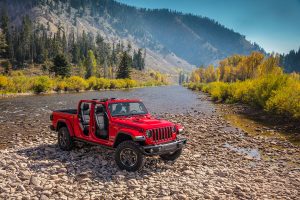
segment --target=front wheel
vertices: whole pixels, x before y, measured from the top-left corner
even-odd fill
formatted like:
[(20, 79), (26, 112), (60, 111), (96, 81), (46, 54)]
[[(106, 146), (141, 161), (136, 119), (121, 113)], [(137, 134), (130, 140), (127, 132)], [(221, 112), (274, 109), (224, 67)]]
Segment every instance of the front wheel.
[(61, 127), (58, 132), (58, 144), (61, 149), (65, 151), (69, 151), (73, 149), (74, 145), (74, 142), (72, 137), (70, 136), (69, 131), (67, 127)]
[(161, 159), (165, 161), (174, 161), (178, 158), (179, 158), (182, 152), (182, 148), (180, 149), (179, 149), (176, 151), (175, 152), (166, 154), (160, 155)]
[(115, 153), (115, 159), (116, 163), (121, 170), (126, 170), (132, 172), (140, 170), (144, 165), (145, 159), (145, 158), (140, 149), (139, 148), (139, 144), (132, 141), (125, 141), (118, 145), (118, 146)]

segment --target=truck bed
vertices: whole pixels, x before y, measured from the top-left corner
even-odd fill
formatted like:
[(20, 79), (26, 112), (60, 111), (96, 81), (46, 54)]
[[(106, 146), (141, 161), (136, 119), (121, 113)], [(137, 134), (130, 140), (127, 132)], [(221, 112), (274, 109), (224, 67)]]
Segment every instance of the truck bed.
[(68, 122), (72, 124), (74, 119), (75, 116), (76, 118), (77, 113), (77, 109), (64, 109), (60, 110), (54, 110), (50, 118), (52, 122), (52, 129), (55, 130), (57, 129), (57, 124), (59, 120), (64, 120), (62, 121)]
[(77, 109), (65, 109), (61, 110), (56, 110), (52, 112), (58, 112), (68, 114), (77, 114)]

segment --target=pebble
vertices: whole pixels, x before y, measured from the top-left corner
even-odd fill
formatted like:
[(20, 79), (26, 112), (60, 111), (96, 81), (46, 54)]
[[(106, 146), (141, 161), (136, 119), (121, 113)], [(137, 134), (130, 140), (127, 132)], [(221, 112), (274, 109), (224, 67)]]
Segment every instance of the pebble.
[(40, 181), (38, 177), (32, 176), (31, 175), (30, 184), (32, 184), (36, 186), (40, 186), (41, 181)]

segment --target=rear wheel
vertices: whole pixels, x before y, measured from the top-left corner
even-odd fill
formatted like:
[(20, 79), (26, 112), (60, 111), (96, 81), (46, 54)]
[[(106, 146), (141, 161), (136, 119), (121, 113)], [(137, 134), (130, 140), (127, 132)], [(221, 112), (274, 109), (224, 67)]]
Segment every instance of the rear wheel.
[(58, 132), (58, 144), (61, 149), (65, 151), (69, 151), (73, 149), (74, 145), (74, 142), (71, 136), (70, 135), (69, 131), (67, 127), (61, 127)]
[(118, 146), (115, 153), (115, 159), (116, 163), (121, 170), (124, 170), (131, 171), (131, 172), (139, 170), (144, 166), (145, 158), (143, 154), (139, 148), (139, 144), (132, 141), (125, 141), (118, 145)]
[(167, 161), (174, 161), (179, 158), (182, 152), (182, 149), (183, 148), (179, 149), (176, 151), (172, 153), (160, 155), (161, 159)]

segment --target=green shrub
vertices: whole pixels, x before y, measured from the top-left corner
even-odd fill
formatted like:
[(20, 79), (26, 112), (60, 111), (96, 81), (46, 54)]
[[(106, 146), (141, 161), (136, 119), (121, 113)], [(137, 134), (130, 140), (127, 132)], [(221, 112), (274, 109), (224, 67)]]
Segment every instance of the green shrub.
[(86, 90), (84, 89), (88, 88), (88, 83), (82, 78), (78, 76), (73, 76), (67, 79), (66, 80), (67, 86), (67, 90), (70, 91), (74, 91), (79, 92), (81, 90)]
[[(34, 78), (30, 78), (25, 76), (15, 76), (10, 78), (10, 82), (9, 86), (7, 90), (10, 92), (17, 93), (22, 93), (26, 92), (30, 90), (32, 90), (33, 84), (35, 83), (35, 79)], [(47, 78), (49, 79), (48, 76)]]
[(46, 76), (41, 76), (33, 78), (32, 82), (31, 89), (32, 90), (36, 93), (38, 94), (44, 92), (45, 92), (51, 89), (52, 85), (52, 82), (50, 78)]

